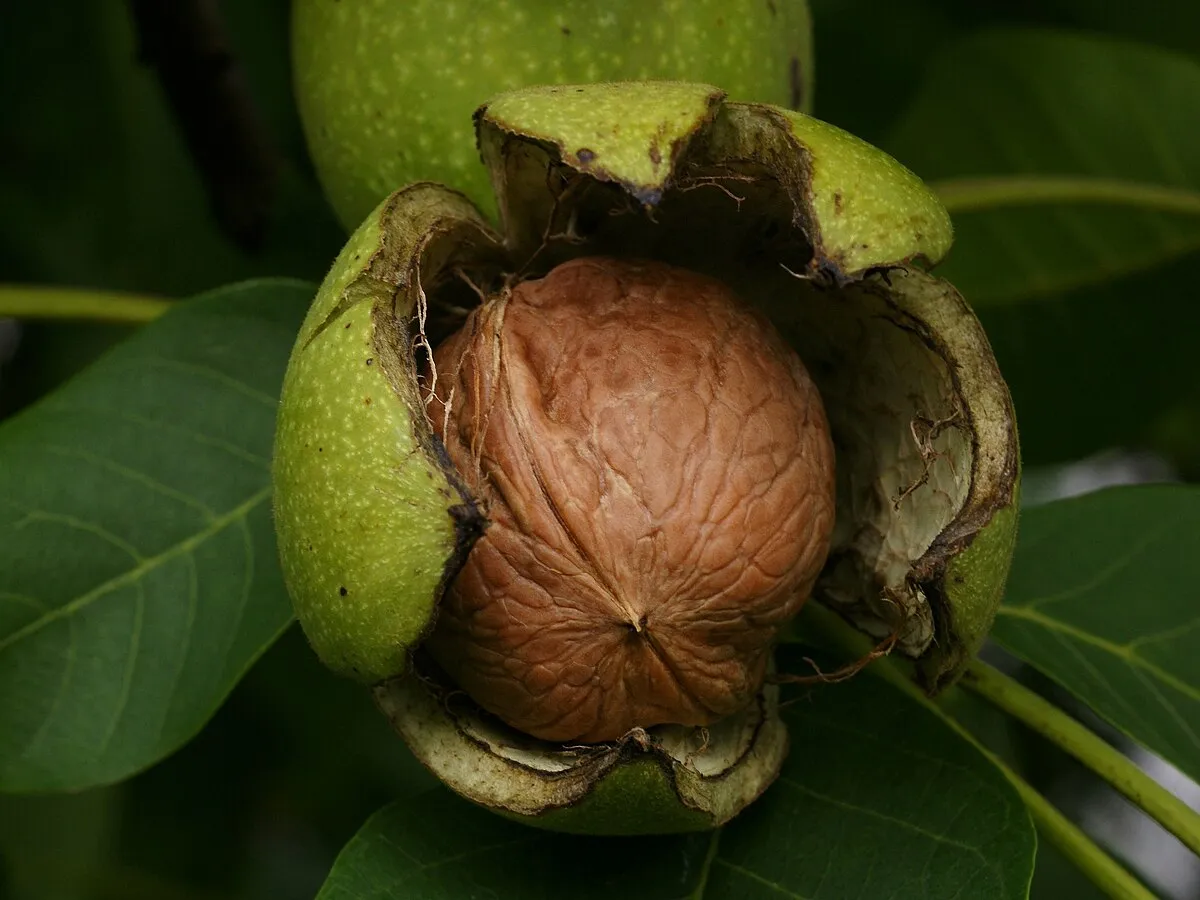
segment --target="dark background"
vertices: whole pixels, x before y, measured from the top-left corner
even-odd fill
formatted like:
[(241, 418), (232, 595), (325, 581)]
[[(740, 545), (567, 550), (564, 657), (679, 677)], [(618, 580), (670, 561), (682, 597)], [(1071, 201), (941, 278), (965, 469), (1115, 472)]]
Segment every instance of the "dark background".
[[(180, 299), (244, 277), (277, 274), (319, 280), (344, 239), (313, 180), (290, 92), (286, 0), (230, 0), (218, 5), (223, 20), (200, 27), (200, 50), (218, 51), (221, 84), (237, 113), (226, 120), (173, 115), (167, 97), (195, 98), (172, 65), (195, 48), (163, 43), (162, 4), (97, 0), (3, 0), (0, 17), (0, 283), (37, 283), (129, 290)], [(359, 688), (325, 675), (294, 631), (263, 659), (196, 741), (162, 764), (121, 786), (65, 798), (0, 798), (0, 899), (109, 898), (176, 900), (229, 897), (311, 898), (337, 852), (370, 813), (391, 799), (430, 785)], [(1191, 3), (1127, 4), (1074, 0), (963, 3), (958, 0), (812, 0), (817, 46), (816, 114), (873, 141), (884, 141), (938, 51), (977, 29), (1001, 25), (1063, 27), (1124, 37), (1191, 54), (1200, 53), (1200, 7)], [(87, 324), (17, 324), (0, 321), (0, 418), (10, 415), (68, 377), (127, 332), (124, 327)], [(1052, 750), (1022, 733), (1009, 733), (986, 710), (974, 712), (981, 726), (1067, 811), (1106, 809), (1113, 801)], [(1043, 846), (1034, 895), (1083, 898), (1096, 892)], [(1164, 444), (1141, 434), (1128, 441), (1167, 453), (1161, 464), (1189, 474), (1198, 455), (1185, 427), (1184, 439)], [(1034, 434), (1035, 464), (1067, 461), (1080, 448), (1043, 442)], [(1117, 853), (1128, 852), (1148, 833), (1117, 830)]]

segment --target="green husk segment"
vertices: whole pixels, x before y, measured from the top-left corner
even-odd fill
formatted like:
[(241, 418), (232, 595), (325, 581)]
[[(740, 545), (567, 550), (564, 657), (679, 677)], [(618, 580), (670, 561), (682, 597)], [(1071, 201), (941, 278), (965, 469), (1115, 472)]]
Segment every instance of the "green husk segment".
[(480, 137), (486, 161), (503, 153), (503, 140), (495, 140), (497, 133), (553, 144), (560, 158), (571, 167), (598, 180), (617, 182), (639, 201), (652, 205), (658, 201), (673, 169), (675, 159), (698, 130), (710, 123), (725, 93), (709, 85), (674, 82), (645, 82), (570, 86), (537, 87), (502, 95), (483, 107), (480, 112), (485, 133)]
[(671, 776), (661, 761), (643, 757), (626, 762), (614, 768), (596, 783), (579, 804), (549, 810), (534, 819), (510, 816), (522, 822), (551, 830), (571, 833), (605, 835), (666, 834), (708, 830), (721, 824), (713, 814), (684, 805), (673, 788)]
[(481, 152), (490, 170), (508, 235), (527, 241), (529, 180), (514, 177), (511, 155), (522, 155), (513, 143), (534, 142), (554, 148), (556, 161), (581, 174), (622, 185), (637, 202), (653, 208), (670, 187), (684, 184), (696, 171), (753, 166), (788, 187), (796, 207), (796, 225), (805, 232), (813, 248), (813, 267), (841, 282), (860, 276), (867, 270), (921, 260), (932, 265), (944, 258), (953, 240), (952, 222), (939, 199), (918, 177), (889, 155), (843, 130), (799, 112), (754, 103), (726, 102), (724, 93), (713, 86), (672, 82), (636, 82), (528, 88), (499, 96), (475, 112)]
[(1015, 481), (1011, 503), (995, 510), (991, 518), (972, 538), (969, 544), (950, 559), (941, 583), (945, 595), (944, 608), (948, 617), (947, 628), (951, 639), (931, 648), (930, 652), (918, 661), (917, 674), (922, 685), (932, 694), (953, 682), (978, 652), (991, 628), (1003, 597), (1006, 580), (1016, 544), (1019, 503), (1019, 484)]
[(739, 737), (732, 742), (715, 736), (711, 744), (678, 744), (679, 729), (655, 729), (628, 736), (618, 743), (568, 747), (533, 741), (480, 714), (416, 672), (375, 687), (375, 700), (422, 763), (463, 796), (479, 805), (531, 825), (558, 831), (592, 834), (659, 834), (703, 830), (724, 824), (760, 795), (776, 777), (787, 753), (788, 736), (777, 709), (777, 688), (765, 688), (758, 705), (746, 711)]
[(554, 207), (570, 193), (566, 185), (548, 185), (546, 160), (551, 157), (587, 179), (618, 186), (637, 203), (654, 206), (671, 180), (678, 159), (695, 135), (709, 126), (725, 94), (711, 85), (670, 82), (630, 82), (624, 83), (535, 87), (502, 95), (476, 110), (475, 116), (480, 154), (490, 174), (506, 240), (519, 257), (536, 253), (546, 237), (542, 225), (553, 218)]
[(719, 165), (754, 161), (787, 186), (797, 206), (797, 225), (805, 231), (814, 250), (814, 265), (844, 282), (874, 267), (903, 264), (919, 258), (933, 264), (943, 259), (954, 239), (950, 217), (936, 196), (918, 177), (884, 152), (841, 129), (804, 114), (757, 104), (727, 103), (722, 107), (710, 135), (705, 155), (708, 162)]
[(858, 273), (875, 266), (920, 258), (932, 265), (940, 261), (949, 250), (953, 240), (952, 220), (936, 195), (913, 173), (885, 152), (838, 128), (807, 115), (786, 110), (780, 112), (808, 158), (810, 169), (809, 201), (817, 253), (832, 262), (844, 274)]
[[(945, 361), (954, 393), (950, 428), (970, 437), (969, 471), (954, 479), (967, 485), (966, 494), (951, 520), (943, 526), (926, 551), (913, 563), (911, 576), (933, 608), (937, 630), (935, 639), (917, 659), (916, 672), (918, 679), (932, 694), (952, 682), (978, 651), (992, 625), (1001, 599), (1015, 544), (1019, 502), (1020, 466), (1018, 435), (1011, 399), (981, 325), (952, 285), (917, 271), (891, 277), (891, 293), (896, 306), (926, 327), (925, 342)], [(932, 467), (941, 461), (933, 457)]]
[(409, 325), (421, 301), (422, 283), (431, 284), (448, 261), (468, 248), (495, 241), (477, 212), (461, 195), (435, 185), (416, 185), (387, 199), (352, 236), (322, 285), (298, 336), (284, 381), (274, 455), (275, 516), (283, 572), (304, 632), (322, 660), (334, 670), (373, 683), (405, 671), (408, 650), (427, 629), (450, 564), (461, 551), (465, 524), (472, 520), (471, 502), (438, 458), (418, 392)]
[(976, 653), (990, 630), (1000, 603), (1015, 545), (1019, 502), (1020, 466), (1018, 435), (1012, 402), (981, 325), (950, 284), (926, 277), (893, 280), (904, 309), (926, 326), (940, 353), (947, 359), (958, 398), (956, 411), (972, 441), (970, 487), (961, 507), (914, 567), (914, 578), (928, 585), (926, 592), (938, 618), (939, 636), (917, 662), (917, 678), (932, 693), (952, 682)]
[(371, 3), (292, 0), (292, 43), (295, 92), (307, 142), (322, 184), (342, 222), (352, 229), (390, 192), (411, 182), (433, 180), (463, 191), (486, 212), (493, 208), (485, 169), (479, 163), (470, 121), (471, 112), (492, 94), (535, 84), (683, 78), (720, 85), (735, 98), (806, 110), (811, 109), (813, 78), (812, 28), (805, 0), (605, 0), (516, 0), (467, 3), (442, 0), (394, 0)]

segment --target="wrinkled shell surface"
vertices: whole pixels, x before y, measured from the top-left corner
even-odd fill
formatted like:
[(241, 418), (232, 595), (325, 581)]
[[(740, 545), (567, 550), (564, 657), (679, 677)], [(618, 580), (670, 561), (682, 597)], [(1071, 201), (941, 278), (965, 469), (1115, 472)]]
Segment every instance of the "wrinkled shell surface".
[(820, 397), (798, 357), (719, 281), (663, 264), (586, 257), (561, 265), (540, 281), (528, 281), (487, 301), (435, 353), (437, 377), (429, 415), (459, 472), (483, 501), (490, 524), (445, 597), (428, 648), (437, 661), (478, 703), (521, 731), (546, 740), (592, 742), (616, 739), (634, 727), (668, 723), (704, 726), (747, 706), (761, 685), (777, 632), (807, 598), (828, 552), (835, 502), (833, 447)]

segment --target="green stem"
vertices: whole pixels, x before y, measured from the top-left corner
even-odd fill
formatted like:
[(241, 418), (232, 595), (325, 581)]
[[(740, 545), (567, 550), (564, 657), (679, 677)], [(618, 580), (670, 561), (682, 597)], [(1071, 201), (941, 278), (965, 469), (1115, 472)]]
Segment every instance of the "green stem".
[(1195, 853), (1200, 854), (1200, 815), (1148, 776), (1124, 755), (1060, 709), (989, 665), (975, 659), (964, 675), (962, 684), (1048, 739), (1085, 765), (1154, 819)]
[(24, 319), (54, 319), (87, 320), (116, 323), (143, 324), (156, 318), (172, 306), (169, 302), (158, 298), (126, 293), (55, 287), (14, 285), (0, 285), (0, 317), (12, 317)]
[[(1076, 825), (1068, 819), (1041, 794), (997, 757), (976, 741), (976, 745), (1012, 782), (1024, 801), (1040, 833), (1097, 886), (1113, 900), (1156, 900), (1155, 894), (1110, 856)], [(970, 737), (960, 725), (957, 730)], [(947, 722), (958, 724), (946, 715)]]
[[(867, 669), (891, 684), (932, 712), (949, 727), (973, 745), (1008, 778), (1024, 801), (1041, 835), (1048, 840), (1099, 888), (1114, 900), (1156, 900), (1155, 896), (1134, 876), (1111, 857), (1085, 833), (1065, 817), (1043, 796), (943, 708), (927, 696), (911, 679), (894, 657), (884, 657), (873, 662)], [(856, 658), (862, 658), (871, 648), (871, 641), (852, 628), (836, 614), (810, 602), (805, 608), (806, 620)]]
[(952, 214), (1009, 206), (1060, 203), (1083, 203), (1121, 205), (1166, 212), (1200, 215), (1200, 193), (1183, 188), (1103, 178), (1059, 176), (991, 176), (983, 177), (948, 179), (932, 182), (930, 186)]

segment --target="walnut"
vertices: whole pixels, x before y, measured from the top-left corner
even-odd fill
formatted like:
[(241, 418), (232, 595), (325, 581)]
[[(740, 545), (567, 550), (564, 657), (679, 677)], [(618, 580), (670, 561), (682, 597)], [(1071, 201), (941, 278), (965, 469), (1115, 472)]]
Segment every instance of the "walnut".
[(480, 705), (523, 732), (552, 741), (594, 742), (615, 740), (637, 726), (710, 724), (746, 706), (760, 689), (779, 630), (803, 605), (826, 558), (835, 516), (834, 453), (821, 397), (799, 358), (764, 320), (715, 279), (657, 262), (592, 257), (573, 260), (487, 300), (434, 354), (437, 375), (429, 417), (468, 487), (480, 498), (490, 523), (447, 592), (427, 648), (441, 667)]
[[(365, 219), (338, 256), (303, 322), (284, 377), (272, 465), (274, 519), (283, 576), (305, 635), (326, 666), (364, 683), (417, 758), (463, 798), (541, 828), (591, 834), (657, 834), (711, 829), (732, 820), (779, 776), (789, 743), (777, 686), (762, 679), (771, 642), (806, 594), (911, 662), (914, 681), (932, 694), (955, 682), (979, 650), (1000, 604), (1017, 532), (1020, 460), (1012, 401), (981, 325), (957, 290), (928, 270), (949, 252), (954, 229), (937, 195), (893, 158), (831, 125), (785, 108), (730, 100), (715, 86), (673, 81), (529, 87), (497, 96), (475, 113), (477, 148), (494, 187), (494, 222), (458, 191), (424, 181), (398, 189)], [(489, 300), (437, 355), (439, 379), (422, 381), (412, 335), (458, 315), (466, 292), (461, 277), (515, 288)], [(503, 280), (544, 260), (588, 255), (535, 284)], [(765, 314), (812, 369), (822, 398), (772, 329), (730, 297), (731, 291)], [(668, 260), (715, 276), (722, 284), (659, 264), (614, 262), (606, 257)], [(826, 417), (837, 444), (837, 523), (830, 538), (833, 475)], [(480, 702), (464, 702), (450, 675)]]

